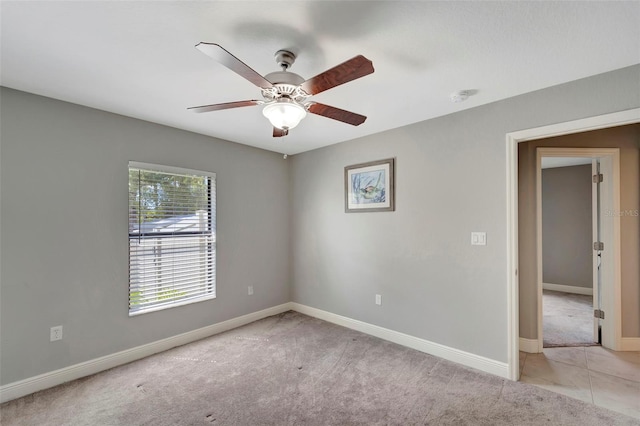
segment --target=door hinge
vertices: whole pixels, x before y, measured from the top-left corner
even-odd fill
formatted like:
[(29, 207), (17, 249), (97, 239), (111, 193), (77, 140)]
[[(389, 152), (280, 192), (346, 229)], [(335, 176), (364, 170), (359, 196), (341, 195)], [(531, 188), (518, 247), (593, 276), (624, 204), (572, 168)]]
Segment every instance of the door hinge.
[(593, 250), (600, 251), (604, 250), (604, 243), (602, 242), (594, 242), (593, 245)]
[(603, 174), (595, 174), (597, 175), (593, 175), (592, 178), (593, 183), (602, 183), (603, 181)]
[(595, 310), (594, 311), (594, 317), (597, 318), (601, 319), (605, 319), (605, 315), (604, 311), (597, 309)]

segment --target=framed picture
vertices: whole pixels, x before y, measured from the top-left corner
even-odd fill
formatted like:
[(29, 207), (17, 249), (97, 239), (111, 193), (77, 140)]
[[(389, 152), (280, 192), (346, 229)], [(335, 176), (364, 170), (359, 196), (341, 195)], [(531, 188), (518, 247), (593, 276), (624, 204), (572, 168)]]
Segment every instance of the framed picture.
[(345, 168), (344, 176), (345, 180), (345, 212), (349, 213), (356, 212), (371, 212), (394, 211), (394, 158), (347, 166)]

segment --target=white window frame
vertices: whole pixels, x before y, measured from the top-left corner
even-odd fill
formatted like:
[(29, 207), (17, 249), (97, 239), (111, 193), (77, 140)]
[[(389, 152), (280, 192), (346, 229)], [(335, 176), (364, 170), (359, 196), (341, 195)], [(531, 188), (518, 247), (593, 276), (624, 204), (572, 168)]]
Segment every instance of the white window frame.
[[(131, 246), (132, 242), (152, 239), (154, 237), (136, 235), (129, 232), (129, 283), (128, 287), (129, 291), (129, 317), (199, 302), (216, 298), (216, 182), (216, 174), (212, 172), (197, 170), (154, 164), (130, 161), (128, 165), (128, 177), (131, 169), (137, 169), (148, 171), (179, 175), (185, 175), (205, 177), (209, 177), (209, 210), (207, 213), (207, 218), (210, 235), (207, 236), (207, 255), (211, 258), (210, 262), (211, 270), (207, 272), (207, 276), (211, 283), (210, 287), (207, 292), (195, 297), (184, 300), (180, 300), (160, 302), (148, 306), (144, 308), (131, 309), (132, 281), (132, 253)], [(176, 238), (184, 238), (184, 234), (176, 233)], [(173, 238), (172, 236), (164, 236), (169, 240)]]

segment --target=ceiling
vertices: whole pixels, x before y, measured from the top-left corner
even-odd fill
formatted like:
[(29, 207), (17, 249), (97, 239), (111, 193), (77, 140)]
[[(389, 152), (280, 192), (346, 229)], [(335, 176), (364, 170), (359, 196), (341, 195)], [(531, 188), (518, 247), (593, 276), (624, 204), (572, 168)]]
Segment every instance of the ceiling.
[[(134, 1), (1, 1), (1, 66), (0, 83), (4, 86), (281, 153), (294, 154), (372, 134), (558, 84), (640, 63), (640, 2), (538, 2), (291, 1)], [(289, 49), (299, 56), (291, 70), (307, 79), (361, 53), (374, 62), (375, 73), (314, 96), (316, 101), (368, 116), (367, 122), (357, 127), (310, 114), (284, 138), (272, 138), (272, 129), (259, 106), (197, 114), (186, 110), (191, 106), (261, 98), (258, 88), (193, 47), (200, 41), (218, 43), (262, 75), (279, 70), (273, 56), (278, 49)], [(452, 103), (449, 98), (452, 92), (465, 89), (474, 93), (466, 102)]]

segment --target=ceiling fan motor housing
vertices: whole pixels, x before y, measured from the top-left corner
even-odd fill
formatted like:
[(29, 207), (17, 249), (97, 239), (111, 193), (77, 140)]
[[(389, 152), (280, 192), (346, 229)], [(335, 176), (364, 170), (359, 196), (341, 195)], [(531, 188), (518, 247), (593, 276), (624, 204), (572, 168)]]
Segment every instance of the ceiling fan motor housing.
[(302, 77), (297, 74), (291, 72), (281, 71), (276, 71), (278, 72), (273, 72), (266, 75), (265, 78), (274, 85), (279, 84), (285, 84), (297, 86), (301, 84), (305, 81)]
[(273, 84), (273, 87), (268, 89), (262, 89), (263, 97), (268, 100), (273, 100), (284, 96), (299, 102), (306, 100), (310, 95), (306, 94), (299, 86), (305, 81), (301, 76), (291, 72), (280, 71), (267, 74), (264, 78)]

